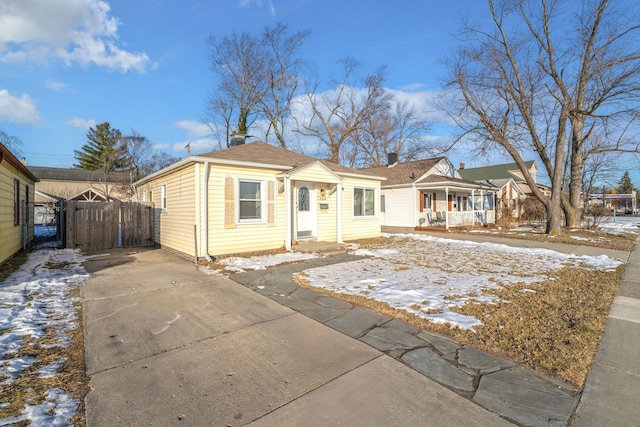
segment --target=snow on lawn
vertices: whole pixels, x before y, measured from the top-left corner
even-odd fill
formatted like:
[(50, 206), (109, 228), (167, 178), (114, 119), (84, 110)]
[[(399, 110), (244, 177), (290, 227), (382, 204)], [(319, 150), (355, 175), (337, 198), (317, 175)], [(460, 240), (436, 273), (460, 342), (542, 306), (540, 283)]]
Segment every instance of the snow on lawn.
[(323, 288), (340, 293), (359, 295), (386, 303), (395, 308), (402, 309), (436, 323), (447, 323), (468, 329), (481, 324), (480, 319), (452, 311), (451, 307), (459, 307), (471, 300), (491, 303), (496, 297), (483, 291), (519, 283), (530, 284), (547, 280), (549, 272), (566, 266), (610, 271), (620, 265), (620, 261), (604, 256), (580, 256), (561, 253), (549, 249), (519, 248), (498, 244), (455, 240), (415, 234), (384, 235), (390, 242), (382, 249), (358, 249), (353, 253), (370, 257), (363, 260), (310, 269), (299, 274), (301, 279), (307, 280), (311, 286)]
[[(19, 356), (20, 351), (30, 345), (37, 344), (46, 334), (46, 330), (52, 328), (57, 339), (55, 343), (40, 344), (41, 347), (68, 347), (71, 343), (67, 333), (80, 325), (74, 306), (80, 298), (68, 296), (70, 291), (81, 286), (89, 276), (80, 264), (84, 259), (78, 251), (71, 250), (39, 249), (30, 253), (26, 262), (0, 285), (0, 384), (5, 385), (10, 384), (30, 369), (33, 369), (37, 359), (31, 356)], [(47, 391), (46, 399), (42, 404), (27, 405), (20, 416), (9, 418), (0, 418), (0, 425), (20, 423), (30, 420), (32, 425), (52, 425), (61, 426), (70, 425), (70, 420), (76, 411), (79, 402), (69, 394), (57, 388), (53, 388)], [(64, 360), (62, 358), (52, 364), (40, 367), (37, 371), (40, 378), (49, 378), (56, 375)], [(2, 403), (0, 408), (6, 407), (6, 403)]]
[(636, 216), (618, 215), (616, 217), (610, 216), (604, 217), (599, 224), (599, 228), (610, 234), (637, 233), (640, 226), (640, 217)]
[(242, 272), (248, 270), (261, 270), (272, 266), (279, 265), (284, 263), (301, 261), (318, 257), (318, 255), (313, 253), (291, 252), (283, 253), (245, 258), (241, 257), (229, 257), (218, 260), (217, 263), (225, 266), (225, 271)]

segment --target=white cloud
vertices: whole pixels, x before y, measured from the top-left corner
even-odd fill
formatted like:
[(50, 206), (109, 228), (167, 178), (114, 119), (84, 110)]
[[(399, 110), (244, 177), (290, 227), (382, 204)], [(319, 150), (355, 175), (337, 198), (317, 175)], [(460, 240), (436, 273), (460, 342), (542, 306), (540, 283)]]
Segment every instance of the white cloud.
[(102, 0), (1, 0), (0, 8), (0, 62), (18, 62), (30, 60), (40, 61), (58, 59), (69, 65), (76, 63), (85, 66), (93, 64), (113, 70), (145, 72), (150, 65), (150, 60), (145, 52), (130, 52), (117, 46), (118, 37), (117, 30), (120, 23), (118, 19), (110, 15), (110, 5)]
[[(261, 7), (266, 3), (262, 0), (240, 0), (239, 2), (242, 7), (249, 7), (253, 5), (255, 5)], [(273, 0), (267, 0), (266, 2), (269, 9), (269, 11), (270, 15), (274, 16), (278, 15), (277, 14), (275, 7), (273, 3)]]
[(97, 124), (96, 120), (90, 119), (83, 119), (76, 117), (75, 117), (71, 119), (66, 122), (71, 126), (87, 130), (89, 130), (89, 128), (94, 128)]
[(163, 151), (169, 149), (170, 145), (168, 144), (152, 144), (151, 148), (154, 150), (161, 151)]
[(35, 104), (31, 97), (28, 95), (24, 94), (20, 96), (14, 96), (5, 89), (0, 89), (0, 121), (6, 121), (21, 124), (33, 124), (41, 120)]
[(45, 87), (46, 87), (51, 90), (58, 91), (63, 91), (69, 87), (69, 85), (65, 83), (51, 80), (49, 80), (45, 82)]
[(200, 138), (211, 135), (213, 133), (209, 125), (205, 123), (194, 120), (182, 120), (175, 123), (174, 124), (175, 127), (187, 130), (189, 138)]

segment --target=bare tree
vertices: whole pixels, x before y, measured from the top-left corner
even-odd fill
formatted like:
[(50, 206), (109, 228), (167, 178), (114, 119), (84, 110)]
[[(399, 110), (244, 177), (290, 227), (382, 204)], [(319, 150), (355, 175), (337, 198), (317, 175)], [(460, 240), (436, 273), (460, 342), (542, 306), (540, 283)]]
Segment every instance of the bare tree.
[(0, 142), (10, 151), (17, 157), (19, 157), (22, 155), (19, 147), (23, 144), (19, 137), (9, 135), (0, 129)]
[(396, 153), (401, 161), (409, 161), (425, 157), (434, 153), (434, 147), (427, 143), (425, 138), (431, 127), (430, 121), (420, 115), (416, 108), (407, 101), (400, 101), (394, 98), (390, 103), (390, 109), (374, 111), (364, 125), (353, 133), (352, 139), (355, 146), (352, 150), (355, 155), (352, 162), (346, 165), (364, 167), (381, 166), (386, 163), (388, 153)]
[(151, 155), (152, 149), (150, 141), (148, 139), (132, 129), (129, 135), (121, 137), (121, 146), (124, 153), (125, 167), (123, 168), (130, 170), (132, 175), (132, 179), (135, 181), (142, 177), (142, 167), (148, 160)]
[(363, 79), (359, 79), (357, 72), (361, 66), (359, 62), (352, 58), (346, 58), (338, 62), (342, 65), (342, 79), (331, 81), (337, 89), (318, 94), (320, 83), (317, 78), (307, 91), (307, 101), (312, 113), (307, 117), (297, 117), (297, 127), (294, 131), (303, 136), (317, 138), (326, 146), (330, 154), (330, 160), (337, 163), (344, 162), (343, 147), (352, 140), (356, 132), (363, 130), (376, 114), (388, 110), (391, 96), (383, 86), (385, 75), (385, 67), (380, 67)]
[(219, 133), (224, 133), (228, 147), (231, 133), (247, 136), (249, 128), (255, 120), (266, 120), (267, 128), (264, 139), (268, 142), (269, 135), (273, 135), (282, 147), (286, 147), (285, 134), (293, 100), (297, 93), (299, 82), (299, 71), (307, 64), (297, 54), (309, 32), (304, 30), (288, 36), (288, 26), (279, 22), (274, 28), (267, 27), (261, 37), (256, 37), (246, 33), (239, 34), (234, 33), (219, 40), (212, 36), (208, 39), (211, 50), (211, 68), (218, 81), (217, 89), (210, 98), (207, 113)]
[[(568, 4), (544, 0), (488, 0), (493, 30), (487, 31), (466, 22), (461, 33), (465, 44), (447, 61), (452, 75), (448, 85), (458, 97), (446, 109), (463, 129), (462, 137), (480, 143), (486, 152), (496, 148), (507, 153), (517, 164), (529, 186), (548, 211), (547, 233), (561, 233), (563, 209), (567, 225), (576, 226), (580, 218), (580, 199), (584, 162), (592, 154), (606, 152), (638, 151), (629, 133), (638, 117), (640, 58), (636, 33), (640, 27), (631, 15), (608, 10), (609, 0), (590, 1), (581, 4), (575, 19), (570, 20), (566, 11), (559, 7)], [(546, 197), (537, 188), (522, 158), (529, 152), (536, 152), (551, 181), (551, 197)], [(590, 150), (585, 145), (596, 132), (606, 134), (602, 145), (594, 144)], [(563, 198), (563, 189), (568, 187), (570, 194), (568, 201)]]

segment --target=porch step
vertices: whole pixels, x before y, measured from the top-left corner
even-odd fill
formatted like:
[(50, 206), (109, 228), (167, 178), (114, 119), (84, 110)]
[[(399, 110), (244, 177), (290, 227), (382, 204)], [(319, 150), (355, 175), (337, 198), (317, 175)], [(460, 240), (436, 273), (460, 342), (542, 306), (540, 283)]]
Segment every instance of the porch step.
[(301, 252), (306, 253), (318, 253), (324, 255), (330, 255), (342, 253), (346, 252), (346, 246), (343, 244), (333, 242), (311, 241), (306, 242), (300, 242), (292, 247), (293, 251)]

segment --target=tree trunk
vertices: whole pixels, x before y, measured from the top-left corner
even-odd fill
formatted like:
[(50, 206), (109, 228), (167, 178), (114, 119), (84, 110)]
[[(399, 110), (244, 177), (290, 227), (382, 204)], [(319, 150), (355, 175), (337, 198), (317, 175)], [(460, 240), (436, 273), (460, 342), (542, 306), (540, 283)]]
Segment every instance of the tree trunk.
[(546, 233), (552, 235), (558, 235), (562, 233), (562, 210), (559, 201), (552, 198), (551, 201), (547, 207), (547, 220)]
[(339, 145), (334, 143), (330, 147), (331, 156), (330, 160), (335, 163), (339, 163), (339, 155), (340, 147)]
[(581, 223), (582, 201), (582, 188), (583, 176), (584, 156), (582, 152), (582, 146), (584, 123), (580, 120), (575, 119), (571, 121), (572, 128), (571, 135), (571, 148), (569, 178), (569, 203), (565, 210), (566, 226), (570, 228), (580, 228)]

